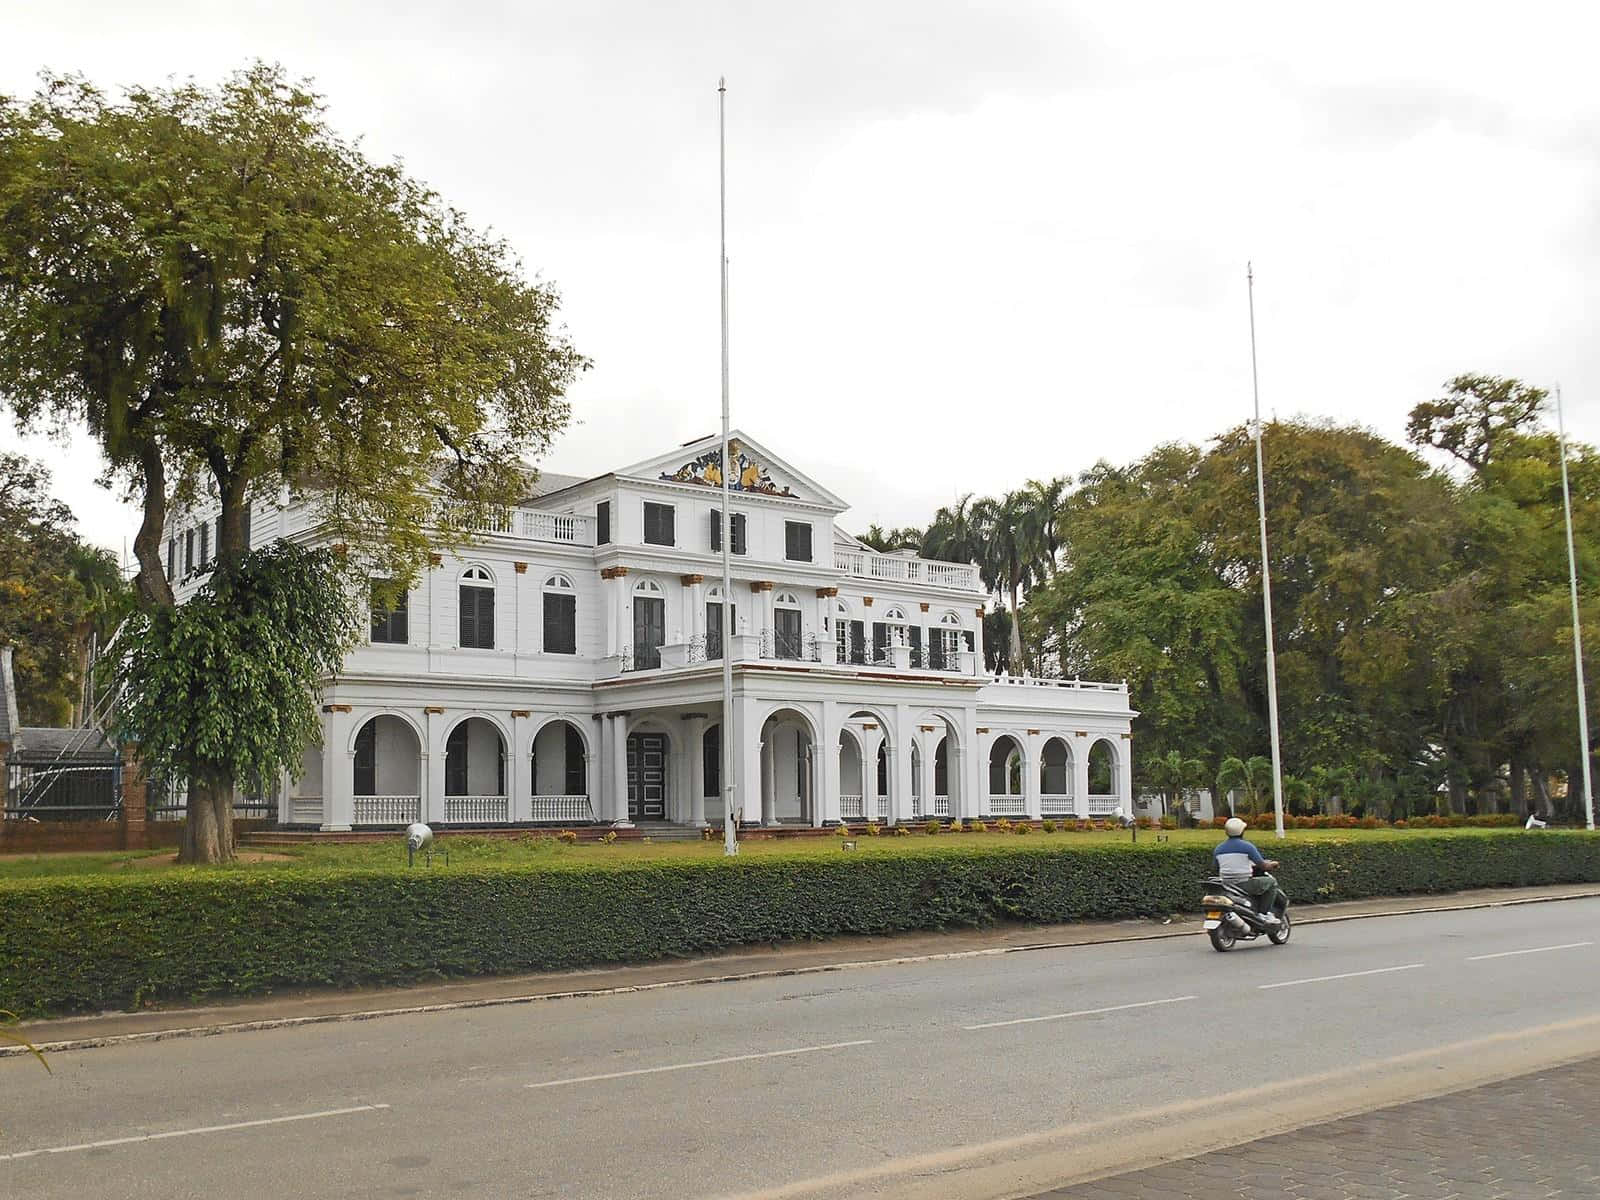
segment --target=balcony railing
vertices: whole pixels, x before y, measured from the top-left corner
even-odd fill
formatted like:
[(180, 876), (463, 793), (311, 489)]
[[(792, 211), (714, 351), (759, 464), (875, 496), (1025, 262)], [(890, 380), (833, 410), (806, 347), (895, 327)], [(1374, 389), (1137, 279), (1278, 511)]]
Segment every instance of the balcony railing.
[(1091, 817), (1102, 817), (1109, 816), (1116, 812), (1121, 805), (1119, 798), (1114, 795), (1089, 795), (1088, 800), (1088, 812)]
[(509, 820), (509, 802), (506, 796), (447, 796), (445, 798), (445, 822), (450, 823), (475, 824), (503, 824)]
[(841, 818), (845, 820), (859, 820), (865, 818), (864, 797), (858, 794), (840, 794)]
[(951, 815), (951, 810), (950, 797), (947, 795), (934, 795), (933, 814), (936, 817), (947, 817)]
[(855, 551), (835, 548), (835, 568), (857, 578), (915, 583), (945, 589), (972, 592), (982, 592), (976, 566), (916, 558), (900, 555), (886, 555), (864, 551)]
[(1026, 801), (1023, 795), (1013, 795), (991, 794), (989, 798), (989, 811), (991, 815), (1002, 816), (1025, 815), (1026, 811)]
[(1071, 815), (1075, 812), (1073, 798), (1070, 794), (1042, 794), (1041, 799), (1041, 813), (1046, 816)]
[(354, 797), (353, 825), (403, 825), (412, 823), (420, 820), (420, 797), (415, 795), (359, 795)]
[(587, 795), (534, 795), (532, 799), (531, 820), (535, 822), (553, 823), (558, 822), (588, 822), (594, 820), (591, 802)]
[(443, 501), (440, 506), (443, 523), (449, 528), (471, 533), (491, 534), (537, 541), (580, 546), (593, 546), (594, 540), (589, 517), (573, 514), (560, 514), (519, 507), (505, 506), (474, 507), (459, 501)]

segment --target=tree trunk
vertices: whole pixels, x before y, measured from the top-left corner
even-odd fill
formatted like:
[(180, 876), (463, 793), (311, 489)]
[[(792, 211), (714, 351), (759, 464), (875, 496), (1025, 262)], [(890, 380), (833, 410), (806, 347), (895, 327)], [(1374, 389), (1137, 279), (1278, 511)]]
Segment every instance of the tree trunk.
[(219, 864), (233, 861), (235, 854), (232, 815), (232, 786), (191, 780), (187, 803), (186, 818), (178, 861), (187, 864)]
[(150, 608), (172, 607), (176, 601), (160, 556), (162, 534), (164, 530), (166, 511), (164, 468), (158, 448), (148, 443), (141, 447), (139, 458), (144, 480), (143, 514), (140, 528), (134, 540), (134, 551), (141, 568), (134, 583), (142, 601)]
[(1010, 593), (1011, 609), (1010, 648), (1011, 670), (1016, 671), (1024, 670), (1025, 662), (1020, 631), (1020, 615), (1017, 585), (1014, 578), (1010, 585)]
[(1513, 757), (1510, 764), (1509, 787), (1509, 811), (1521, 817), (1526, 817), (1526, 770), (1521, 758)]

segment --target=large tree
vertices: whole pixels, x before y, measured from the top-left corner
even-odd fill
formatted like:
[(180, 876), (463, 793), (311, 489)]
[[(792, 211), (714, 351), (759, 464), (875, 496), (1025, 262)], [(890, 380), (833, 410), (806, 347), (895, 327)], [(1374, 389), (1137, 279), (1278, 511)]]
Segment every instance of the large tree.
[[(30, 101), (0, 100), (0, 386), (20, 422), (86, 426), (144, 515), (135, 543), (138, 593), (150, 608), (173, 605), (159, 553), (170, 504), (203, 494), (221, 506), (215, 571), (225, 577), (246, 559), (247, 504), (291, 490), (312, 503), (326, 539), (352, 547), (351, 561), (391, 578), (409, 579), (435, 536), (441, 494), (475, 506), (514, 500), (526, 484), (525, 461), (544, 449), (569, 416), (564, 391), (584, 363), (556, 323), (557, 295), (548, 284), (528, 280), (506, 244), (483, 234), (395, 165), (375, 163), (329, 128), (318, 95), (274, 67), (257, 64), (212, 89), (193, 84), (133, 89), (114, 99), (78, 78), (50, 79)], [(188, 830), (216, 829), (215, 839), (182, 848), (185, 859), (216, 860), (231, 855), (231, 777), (218, 766), (190, 790)], [(228, 762), (230, 752), (209, 748), (210, 761)]]

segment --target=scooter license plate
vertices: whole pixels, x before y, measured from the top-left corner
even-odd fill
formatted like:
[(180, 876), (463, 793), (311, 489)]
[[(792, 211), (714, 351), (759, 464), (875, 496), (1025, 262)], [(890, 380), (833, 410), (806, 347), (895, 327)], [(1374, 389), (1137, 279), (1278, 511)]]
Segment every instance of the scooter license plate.
[(1203, 928), (1209, 931), (1220, 927), (1221, 923), (1220, 919), (1206, 919)]
[(1222, 913), (1219, 911), (1213, 911), (1209, 910), (1204, 913), (1207, 920), (1220, 920)]

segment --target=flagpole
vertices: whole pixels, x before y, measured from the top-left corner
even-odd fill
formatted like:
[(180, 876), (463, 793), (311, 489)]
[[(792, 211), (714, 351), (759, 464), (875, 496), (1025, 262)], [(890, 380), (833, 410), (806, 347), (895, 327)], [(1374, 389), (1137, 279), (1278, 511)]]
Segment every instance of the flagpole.
[(1595, 829), (1595, 821), (1592, 789), (1585, 679), (1583, 663), (1577, 575), (1567, 463), (1566, 442), (1561, 390), (1559, 384), (1555, 388), (1566, 540), (1569, 563), (1569, 581), (1572, 611), (1577, 698), (1580, 729), (1580, 757), (1583, 781), (1586, 827), (1591, 831)]
[(724, 806), (724, 855), (738, 855), (735, 807), (734, 755), (736, 743), (733, 729), (732, 646), (732, 623), (731, 544), (733, 532), (730, 475), (729, 303), (726, 217), (725, 78), (719, 78), (719, 203), (721, 326), (721, 464), (722, 510), (721, 514), (722, 592), (721, 638), (723, 713), (720, 741)]
[(1266, 639), (1266, 653), (1275, 828), (1277, 838), (1285, 837), (1282, 789), (1282, 779), (1273, 622), (1264, 486), (1264, 472), (1253, 300), (1253, 267), (1247, 262), (1247, 285), (1249, 297), (1252, 379), (1254, 402), (1254, 431), (1262, 573), (1262, 591)]

